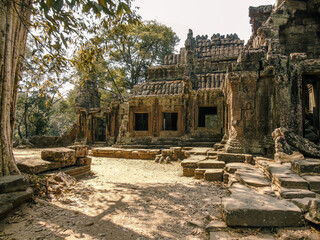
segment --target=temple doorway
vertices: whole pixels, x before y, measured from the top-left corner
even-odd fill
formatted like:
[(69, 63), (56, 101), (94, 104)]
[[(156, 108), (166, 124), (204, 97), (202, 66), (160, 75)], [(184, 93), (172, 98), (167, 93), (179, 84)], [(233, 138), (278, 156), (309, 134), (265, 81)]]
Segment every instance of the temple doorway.
[(319, 143), (319, 133), (320, 113), (320, 108), (319, 110), (320, 102), (320, 95), (319, 97), (320, 89), (320, 76), (314, 75), (304, 75), (303, 78), (303, 116), (303, 133), (304, 137), (311, 141), (315, 143)]

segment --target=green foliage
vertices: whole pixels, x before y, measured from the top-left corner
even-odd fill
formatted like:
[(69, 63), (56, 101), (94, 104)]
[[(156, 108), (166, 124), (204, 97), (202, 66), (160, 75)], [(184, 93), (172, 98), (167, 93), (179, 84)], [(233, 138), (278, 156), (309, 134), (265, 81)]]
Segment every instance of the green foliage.
[(94, 38), (82, 45), (73, 59), (73, 64), (77, 70), (79, 84), (87, 79), (95, 80), (99, 88), (101, 95), (101, 106), (105, 107), (109, 106), (111, 102), (116, 100), (121, 101), (126, 99), (129, 91), (136, 84), (146, 81), (148, 68), (152, 65), (161, 64), (165, 56), (174, 52), (174, 49), (179, 40), (177, 36), (171, 28), (153, 21), (150, 21), (138, 24), (119, 24), (111, 28), (107, 26), (103, 25), (101, 32)]
[(125, 76), (124, 87), (128, 89), (132, 89), (134, 85), (143, 82), (147, 79), (147, 70), (149, 66), (163, 63), (163, 60), (166, 55), (174, 53), (174, 49), (179, 40), (179, 39), (172, 29), (162, 24), (152, 21), (148, 21), (141, 24), (126, 25), (126, 24), (118, 25), (112, 28), (104, 29), (103, 34), (103, 40), (106, 44), (108, 62), (110, 63), (110, 68), (119, 68), (125, 72)]

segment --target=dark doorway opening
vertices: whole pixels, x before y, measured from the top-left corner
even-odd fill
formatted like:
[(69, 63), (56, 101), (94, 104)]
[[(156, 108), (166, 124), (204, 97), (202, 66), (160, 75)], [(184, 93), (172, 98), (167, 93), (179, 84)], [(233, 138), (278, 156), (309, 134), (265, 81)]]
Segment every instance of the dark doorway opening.
[(134, 130), (137, 131), (148, 131), (148, 113), (135, 113), (135, 119)]
[(313, 142), (319, 143), (319, 139), (320, 135), (319, 133), (320, 121), (320, 98), (319, 94), (320, 88), (320, 83), (319, 79), (315, 76), (304, 76), (303, 80), (303, 124), (303, 131), (304, 137)]
[(213, 128), (217, 127), (217, 108), (215, 107), (199, 107), (199, 114), (198, 123), (198, 127)]
[(98, 120), (96, 135), (96, 141), (106, 141), (106, 118), (100, 118), (96, 119)]
[(163, 130), (166, 131), (177, 131), (177, 125), (178, 117), (178, 113), (163, 113)]

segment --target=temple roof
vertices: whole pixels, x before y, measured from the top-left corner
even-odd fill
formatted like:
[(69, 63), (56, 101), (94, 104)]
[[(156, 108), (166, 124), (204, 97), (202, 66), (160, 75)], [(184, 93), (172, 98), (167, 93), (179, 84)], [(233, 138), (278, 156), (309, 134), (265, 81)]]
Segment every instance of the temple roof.
[(176, 95), (180, 95), (184, 93), (185, 82), (181, 80), (176, 80), (178, 81), (164, 81), (148, 82), (137, 85), (136, 85), (132, 91), (132, 95), (136, 97), (143, 96), (155, 96)]

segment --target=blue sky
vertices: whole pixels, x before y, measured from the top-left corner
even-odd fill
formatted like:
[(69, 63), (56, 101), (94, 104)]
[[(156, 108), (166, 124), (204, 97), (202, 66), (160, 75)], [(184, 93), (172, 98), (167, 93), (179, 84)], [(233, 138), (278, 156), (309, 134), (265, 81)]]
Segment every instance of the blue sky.
[(178, 47), (182, 47), (187, 35), (188, 29), (192, 29), (195, 35), (208, 35), (210, 38), (213, 33), (227, 34), (232, 33), (237, 33), (241, 39), (247, 41), (251, 34), (251, 27), (249, 23), (248, 10), (249, 6), (257, 6), (262, 5), (275, 4), (276, 0), (134, 0), (133, 5), (139, 7), (138, 13), (141, 15), (144, 20), (156, 20), (159, 22), (171, 27), (176, 32), (180, 39), (180, 43)]

